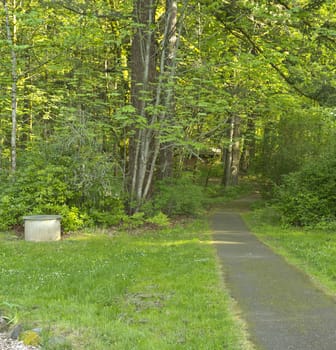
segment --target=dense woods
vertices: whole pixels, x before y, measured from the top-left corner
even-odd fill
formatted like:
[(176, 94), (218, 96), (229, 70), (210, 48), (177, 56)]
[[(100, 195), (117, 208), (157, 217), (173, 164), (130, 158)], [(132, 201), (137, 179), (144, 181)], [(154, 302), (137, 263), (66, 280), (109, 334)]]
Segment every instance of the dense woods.
[[(262, 179), (265, 191), (278, 198), (278, 206), (291, 223), (303, 225), (319, 222), (333, 222), (336, 218), (334, 169), (335, 149), (336, 85), (335, 65), (336, 49), (336, 5), (334, 1), (293, 0), (271, 1), (118, 0), (74, 1), (52, 0), (36, 1), (2, 0), (0, 4), (0, 117), (0, 227), (6, 228), (20, 223), (23, 215), (57, 213), (62, 214), (66, 231), (90, 224), (113, 225), (131, 218), (190, 213), (200, 201), (201, 188), (214, 173), (220, 180), (220, 187), (237, 186), (241, 175), (253, 174)], [(326, 209), (310, 216), (322, 200)], [(305, 191), (300, 188), (306, 178)], [(301, 213), (293, 215), (298, 207)]]

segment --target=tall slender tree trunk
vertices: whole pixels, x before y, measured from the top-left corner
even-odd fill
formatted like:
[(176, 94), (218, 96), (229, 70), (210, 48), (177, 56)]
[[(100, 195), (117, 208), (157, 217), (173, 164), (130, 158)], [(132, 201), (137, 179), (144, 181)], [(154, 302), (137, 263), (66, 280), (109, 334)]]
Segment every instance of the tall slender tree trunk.
[[(11, 29), (9, 10), (7, 1), (3, 0), (4, 9), (5, 9), (6, 24), (6, 28), (7, 40), (10, 47), (11, 55), (12, 80), (11, 93), (11, 121), (12, 125), (11, 134), (11, 169), (13, 172), (16, 170), (17, 158), (16, 142), (17, 128), (17, 84), (18, 80), (17, 69), (17, 60), (15, 48), (16, 42), (16, 17), (13, 13), (13, 33)], [(13, 10), (16, 6), (16, 0), (13, 0)]]
[(238, 185), (239, 181), (239, 169), (241, 152), (240, 149), (240, 121), (241, 123), (240, 117), (236, 116), (234, 119), (233, 137), (232, 154), (231, 175), (231, 185), (235, 186)]
[[(175, 75), (174, 68), (175, 70), (177, 46), (178, 43), (177, 38), (177, 0), (166, 0), (166, 28), (164, 38), (164, 47), (163, 49), (165, 53), (164, 64), (164, 74), (166, 77), (165, 103), (166, 113), (165, 119), (169, 127), (173, 122), (175, 112), (174, 89), (173, 79)], [(172, 177), (174, 164), (173, 162), (174, 150), (174, 146), (173, 142), (167, 142), (162, 144), (160, 155), (160, 178)]]
[(238, 185), (239, 179), (239, 167), (241, 151), (240, 150), (240, 117), (236, 116), (231, 116), (230, 122), (230, 126), (228, 130), (228, 138), (229, 144), (224, 150), (223, 156), (224, 166), (223, 176), (222, 183), (225, 187)]
[(229, 145), (224, 148), (223, 157), (223, 166), (224, 164), (223, 171), (223, 175), (222, 184), (227, 188), (230, 184), (231, 174), (232, 154), (232, 147), (234, 131), (234, 116), (231, 116), (230, 121), (230, 123), (228, 131), (228, 144)]
[(240, 163), (240, 169), (243, 173), (247, 173), (248, 172), (251, 160), (254, 158), (255, 152), (255, 123), (254, 116), (253, 116), (248, 119), (247, 124), (247, 129), (245, 133), (245, 137), (244, 141), (243, 146)]

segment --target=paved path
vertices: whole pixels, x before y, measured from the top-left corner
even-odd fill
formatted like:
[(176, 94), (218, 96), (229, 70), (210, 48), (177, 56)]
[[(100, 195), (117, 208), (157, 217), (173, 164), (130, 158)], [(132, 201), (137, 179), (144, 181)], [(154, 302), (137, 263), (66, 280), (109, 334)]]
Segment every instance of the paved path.
[[(334, 299), (325, 295), (313, 285), (307, 276), (288, 264), (279, 256), (275, 254), (252, 234), (248, 230), (238, 213), (228, 207), (219, 210), (213, 215), (212, 221), (214, 241), (231, 296), (236, 300), (248, 327), (252, 342), (256, 345), (257, 349), (268, 350), (336, 350), (336, 304)], [(245, 207), (241, 200), (237, 207), (239, 211)]]

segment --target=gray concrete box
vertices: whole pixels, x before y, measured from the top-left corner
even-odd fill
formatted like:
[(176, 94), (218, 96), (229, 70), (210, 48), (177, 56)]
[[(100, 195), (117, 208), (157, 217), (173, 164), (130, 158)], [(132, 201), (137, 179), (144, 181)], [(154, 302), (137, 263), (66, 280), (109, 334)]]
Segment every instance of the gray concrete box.
[(34, 215), (32, 216), (27, 216), (23, 217), (24, 221), (24, 233), (26, 241), (55, 241), (60, 240), (61, 236), (61, 215)]

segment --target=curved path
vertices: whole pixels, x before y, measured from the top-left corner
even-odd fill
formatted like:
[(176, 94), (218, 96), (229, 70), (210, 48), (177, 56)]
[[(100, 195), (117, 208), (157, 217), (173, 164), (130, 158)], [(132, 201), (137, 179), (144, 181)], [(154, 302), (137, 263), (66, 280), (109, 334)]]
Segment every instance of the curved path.
[(282, 257), (278, 256), (251, 234), (236, 210), (240, 211), (249, 205), (251, 198), (234, 202), (228, 207), (218, 210), (212, 217), (214, 244), (216, 248), (230, 294), (236, 301), (241, 311), (242, 317), (247, 323), (251, 341), (255, 344), (257, 349), (268, 350), (336, 350), (336, 305), (335, 300), (327, 296), (314, 286), (308, 277), (294, 267), (286, 263)]

